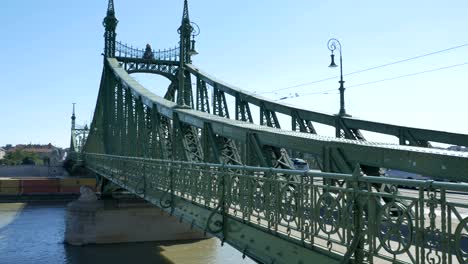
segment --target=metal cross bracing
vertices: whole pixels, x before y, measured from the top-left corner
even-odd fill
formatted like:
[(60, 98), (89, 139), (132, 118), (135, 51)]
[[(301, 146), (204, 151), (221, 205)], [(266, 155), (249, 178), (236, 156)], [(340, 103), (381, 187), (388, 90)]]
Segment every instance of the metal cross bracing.
[[(447, 248), (432, 245), (420, 246), (422, 242), (433, 243), (420, 235), (425, 224), (423, 206), (433, 210), (438, 203), (448, 204), (442, 194), (454, 186), (404, 181), (422, 188), (416, 200), (407, 199), (394, 191), (397, 183), (387, 178), (369, 178), (361, 175), (379, 175), (379, 168), (391, 168), (454, 181), (468, 181), (468, 153), (464, 153), (430, 148), (430, 141), (468, 146), (468, 135), (398, 126), (311, 111), (272, 101), (220, 81), (191, 64), (194, 51), (194, 29), (188, 15), (188, 4), (185, 0), (182, 23), (179, 28), (180, 40), (178, 48), (159, 51), (150, 50), (152, 56), (145, 56), (145, 51), (120, 44), (115, 39), (117, 21), (113, 1), (109, 1), (109, 9), (104, 21), (105, 33), (104, 67), (94, 116), (84, 148), (85, 164), (100, 175), (162, 207), (178, 213), (185, 220), (207, 225), (207, 231), (217, 234), (243, 252), (262, 262), (284, 263), (291, 253), (283, 250), (280, 256), (268, 245), (249, 242), (247, 236), (231, 239), (237, 235), (231, 232), (233, 227), (251, 231), (265, 242), (273, 238), (274, 246), (301, 253), (293, 258), (306, 263), (305, 256), (335, 261), (340, 246), (350, 250), (341, 250), (341, 261), (352, 259), (372, 262), (373, 258), (405, 262), (422, 263), (427, 250), (443, 256), (448, 260), (454, 256)], [(313, 181), (305, 182), (310, 175), (306, 172), (279, 172), (272, 168), (293, 169), (291, 155), (312, 155), (321, 171), (356, 175), (320, 174), (323, 184), (310, 194), (313, 199), (306, 204), (300, 196), (305, 194), (301, 188), (310, 187)], [(409, 240), (396, 249), (392, 247), (396, 236), (380, 238), (378, 229), (369, 223), (371, 219), (383, 221), (378, 214), (384, 214), (388, 222), (410, 216), (415, 228)], [(137, 72), (163, 75), (171, 82), (163, 98), (148, 91), (129, 75)], [(366, 142), (360, 130), (376, 132), (398, 137), (401, 145)], [(461, 239), (450, 235), (445, 210), (441, 226), (431, 224), (430, 228), (436, 234), (444, 234), (444, 247)], [(336, 138), (317, 135), (314, 122), (336, 127)], [(277, 114), (283, 114), (291, 118), (291, 130), (281, 129)], [(234, 119), (229, 115), (228, 95), (235, 99)], [(259, 125), (255, 124), (250, 107), (259, 108)], [(440, 198), (424, 198), (424, 189), (440, 194)], [(203, 220), (182, 212), (188, 209), (206, 216)], [(311, 211), (315, 212), (314, 220), (304, 220)], [(457, 214), (462, 227), (468, 220)], [(149, 176), (152, 181), (162, 181), (161, 185), (148, 184)], [(181, 209), (175, 205), (176, 199), (187, 208)], [(407, 254), (407, 260), (396, 260), (401, 254)], [(288, 240), (294, 232), (300, 239)], [(238, 165), (265, 166), (257, 169)], [(354, 223), (347, 218), (351, 214), (357, 219)], [(210, 186), (209, 192), (198, 192), (203, 188)], [(426, 201), (427, 205), (414, 201), (419, 199)], [(235, 215), (242, 211), (242, 221)], [(256, 173), (243, 173), (248, 168)], [(258, 219), (256, 224), (251, 223), (254, 216)], [(244, 222), (244, 212), (250, 223)], [(362, 236), (353, 235), (361, 232), (366, 234)], [(438, 219), (432, 213), (430, 219)], [(380, 239), (381, 247), (375, 244)], [(211, 181), (209, 186), (203, 181)], [(205, 166), (202, 162), (212, 163)]]
[(236, 120), (245, 121), (249, 121), (247, 122), (253, 123), (253, 119), (252, 116), (248, 102), (242, 99), (242, 95), (238, 94), (236, 94), (235, 103), (235, 110), (236, 114), (235, 116)]
[(346, 129), (348, 135), (344, 138), (355, 139), (359, 139), (358, 130), (368, 131), (395, 136), (399, 139), (401, 145), (418, 146), (426, 147), (428, 142), (436, 142), (464, 146), (468, 146), (468, 135), (463, 134), (440, 131), (407, 127), (359, 119), (348, 116), (340, 117), (336, 115), (307, 110), (279, 102), (273, 101), (258, 95), (228, 84), (214, 77), (191, 64), (187, 64), (187, 69), (193, 74), (204, 81), (211, 86), (215, 85), (218, 89), (235, 98), (242, 98), (243, 101), (255, 106), (264, 108), (270, 111), (280, 113), (291, 117), (295, 117), (299, 116), (302, 120), (314, 122), (330, 126), (335, 127), (337, 131)]
[(197, 83), (196, 84), (196, 110), (197, 110), (210, 113), (208, 90), (205, 82), (199, 78), (196, 78)]

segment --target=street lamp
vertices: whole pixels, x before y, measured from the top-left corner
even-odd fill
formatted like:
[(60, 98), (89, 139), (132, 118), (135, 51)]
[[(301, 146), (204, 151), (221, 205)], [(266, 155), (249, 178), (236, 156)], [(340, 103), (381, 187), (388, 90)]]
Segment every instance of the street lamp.
[(340, 105), (339, 116), (346, 116), (345, 108), (344, 103), (344, 91), (345, 91), (343, 78), (342, 59), (342, 50), (340, 42), (336, 39), (333, 38), (328, 41), (328, 48), (331, 52), (331, 62), (329, 66), (329, 67), (333, 68), (338, 66), (335, 64), (334, 57), (335, 55), (332, 53), (337, 49), (338, 49), (340, 53), (340, 60), (339, 64), (340, 68), (340, 82), (339, 80), (340, 86), (339, 90), (340, 94)]
[(200, 31), (200, 29), (198, 25), (196, 23), (192, 22), (191, 21), (192, 29), (192, 38), (189, 52), (188, 52), (190, 56), (193, 56), (198, 54), (198, 53), (195, 48), (195, 37), (199, 35)]

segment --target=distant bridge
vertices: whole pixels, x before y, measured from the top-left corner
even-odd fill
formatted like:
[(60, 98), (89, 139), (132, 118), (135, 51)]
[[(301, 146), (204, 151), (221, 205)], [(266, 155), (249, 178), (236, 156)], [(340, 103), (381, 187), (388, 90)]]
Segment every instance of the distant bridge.
[[(136, 49), (116, 41), (116, 19), (113, 0), (110, 0), (104, 21), (105, 31), (104, 64), (97, 103), (89, 131), (75, 129), (73, 114), (71, 147), (74, 159), (82, 160), (85, 166), (102, 176), (103, 185), (113, 183), (145, 199), (185, 221), (214, 235), (238, 249), (242, 254), (263, 263), (335, 263), (339, 262), (442, 263), (466, 263), (468, 259), (468, 204), (451, 192), (468, 193), (468, 184), (394, 179), (379, 176), (379, 168), (391, 168), (460, 182), (468, 180), (468, 153), (431, 148), (431, 142), (468, 146), (468, 135), (400, 126), (311, 111), (273, 101), (230, 85), (213, 77), (192, 64), (191, 56), (195, 53), (195, 26), (190, 22), (187, 0), (185, 0), (182, 21), (179, 28), (180, 42), (178, 47), (160, 50)], [(131, 77), (131, 73), (159, 74), (171, 81), (164, 98), (151, 93)], [(361, 131), (370, 131), (398, 137), (400, 145), (366, 141)], [(321, 172), (295, 170), (290, 157), (293, 153), (314, 162)], [(335, 127), (336, 137), (317, 136), (314, 122)], [(290, 117), (291, 129), (282, 128), (277, 117), (277, 112)], [(228, 112), (227, 95), (235, 98), (235, 114)], [(258, 107), (260, 124), (254, 124), (251, 107)], [(415, 187), (418, 191), (401, 193), (397, 190), (400, 185)], [(214, 91), (210, 99), (208, 89)]]

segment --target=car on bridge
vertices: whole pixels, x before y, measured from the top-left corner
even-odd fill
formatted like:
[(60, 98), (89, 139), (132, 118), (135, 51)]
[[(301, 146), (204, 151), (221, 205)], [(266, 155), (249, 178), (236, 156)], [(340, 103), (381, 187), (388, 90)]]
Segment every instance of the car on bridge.
[(304, 160), (299, 158), (291, 158), (291, 162), (293, 163), (295, 171), (296, 170), (303, 170), (307, 171), (310, 170), (307, 161)]
[[(385, 177), (394, 178), (404, 179), (413, 180), (431, 180), (441, 182), (458, 182), (456, 181), (440, 178), (436, 178), (414, 173), (404, 171), (392, 169), (386, 169), (384, 175)], [(405, 186), (400, 186), (403, 187)]]
[(407, 172), (399, 170), (391, 169), (386, 169), (384, 176), (392, 178), (406, 179), (423, 180), (431, 180), (432, 178), (419, 174)]

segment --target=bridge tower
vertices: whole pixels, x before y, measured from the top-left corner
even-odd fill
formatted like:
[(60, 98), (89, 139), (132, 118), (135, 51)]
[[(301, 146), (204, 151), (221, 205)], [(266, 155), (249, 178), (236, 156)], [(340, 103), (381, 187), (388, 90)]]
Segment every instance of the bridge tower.
[(74, 134), (76, 127), (76, 122), (75, 124), (76, 119), (75, 112), (75, 103), (73, 103), (73, 110), (71, 118), (71, 133), (70, 146), (70, 150), (72, 151), (76, 151), (75, 148), (75, 141)]
[(73, 103), (73, 110), (71, 118), (72, 123), (70, 124), (72, 124), (71, 129), (72, 127), (72, 131), (75, 130), (75, 122), (76, 118), (75, 113), (75, 103)]
[(184, 5), (183, 14), (182, 18), (181, 25), (178, 29), (178, 33), (180, 34), (180, 62), (178, 74), (177, 78), (178, 80), (178, 87), (177, 104), (194, 108), (190, 72), (185, 68), (185, 64), (191, 63), (192, 50), (191, 49), (191, 36), (194, 31), (194, 29), (190, 22), (188, 6), (188, 1), (184, 0)]
[(108, 5), (107, 14), (103, 21), (103, 25), (105, 28), (105, 32), (104, 36), (105, 40), (104, 53), (105, 57), (115, 57), (115, 53), (116, 33), (116, 29), (118, 22), (117, 18), (115, 16), (114, 2), (113, 0), (109, 0)]

